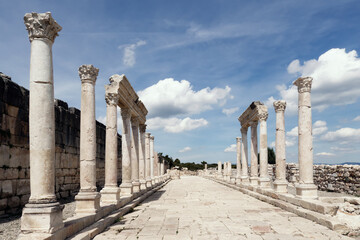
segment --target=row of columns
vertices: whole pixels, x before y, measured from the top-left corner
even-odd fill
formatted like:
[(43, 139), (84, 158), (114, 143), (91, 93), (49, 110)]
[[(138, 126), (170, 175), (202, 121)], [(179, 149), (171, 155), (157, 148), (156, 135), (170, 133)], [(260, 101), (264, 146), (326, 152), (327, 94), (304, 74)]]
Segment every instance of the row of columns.
[[(237, 165), (236, 184), (247, 184), (268, 188), (272, 185), (275, 191), (281, 193), (286, 193), (288, 184), (286, 177), (286, 148), (285, 125), (285, 119), (284, 114), (286, 107), (286, 101), (280, 100), (273, 103), (276, 115), (276, 139), (275, 143), (276, 155), (276, 167), (275, 180), (271, 185), (268, 173), (267, 132), (266, 120), (268, 116), (267, 112), (260, 113), (258, 117), (259, 121), (253, 121), (249, 125), (251, 129), (250, 154), (250, 177), (248, 174), (248, 148), (247, 139), (248, 125), (242, 126), (241, 131), (242, 138), (236, 138), (237, 160)], [(313, 180), (313, 156), (311, 102), (311, 91), (312, 77), (300, 77), (293, 84), (298, 87), (298, 138), (298, 150), (299, 172), (299, 183), (295, 185), (296, 191), (296, 196), (300, 198), (317, 198), (317, 188)], [(224, 180), (231, 182), (229, 176), (228, 163), (224, 163), (224, 174), (221, 170), (221, 161), (218, 164), (218, 176), (223, 176)], [(258, 174), (258, 169), (257, 128), (258, 122), (260, 122), (260, 174)]]
[[(118, 164), (117, 135), (117, 109), (119, 98), (119, 94), (106, 93), (105, 99), (107, 108), (106, 129), (105, 176), (105, 185), (100, 194), (96, 187), (96, 131), (95, 108), (95, 83), (99, 70), (92, 65), (83, 65), (78, 69), (81, 82), (80, 152), (80, 189), (76, 197), (76, 214), (95, 214), (100, 208), (100, 200), (104, 203), (120, 204), (120, 197), (135, 197), (138, 192), (144, 191), (154, 186), (154, 137), (146, 132), (146, 125), (139, 123), (138, 117), (131, 114), (130, 108), (121, 108), (121, 114), (123, 123), (122, 142), (122, 182), (119, 188), (117, 181)], [(29, 13), (25, 15), (24, 20), (31, 44), (30, 71), (29, 125), (30, 131), (30, 187), (31, 193), (28, 204), (24, 207), (21, 222), (21, 233), (19, 239), (46, 239), (54, 233), (63, 228), (62, 211), (63, 207), (58, 202), (55, 195), (55, 129), (52, 45), (61, 28), (49, 13)], [(158, 173), (164, 175), (164, 167), (162, 162)], [(157, 176), (158, 182), (165, 181), (164, 176)], [(32, 232), (36, 235), (29, 236)], [(112, 84), (113, 79), (109, 78)]]

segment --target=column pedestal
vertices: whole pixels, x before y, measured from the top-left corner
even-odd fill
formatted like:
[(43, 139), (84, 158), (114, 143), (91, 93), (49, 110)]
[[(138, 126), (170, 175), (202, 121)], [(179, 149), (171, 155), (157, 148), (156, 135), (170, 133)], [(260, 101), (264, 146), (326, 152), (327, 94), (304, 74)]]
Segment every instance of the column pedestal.
[(287, 193), (287, 189), (288, 183), (287, 181), (279, 181), (275, 180), (273, 183), (274, 191), (280, 193)]
[(133, 187), (132, 183), (122, 183), (120, 186), (120, 192), (121, 196), (131, 196), (133, 193)]
[(101, 202), (111, 204), (116, 204), (119, 202), (120, 198), (120, 188), (118, 187), (112, 187), (114, 188), (108, 187), (106, 187), (102, 189), (100, 193), (101, 193)]
[(75, 209), (76, 214), (93, 214), (97, 212), (100, 208), (100, 194), (97, 192), (80, 192), (75, 196), (76, 204), (76, 211)]
[(310, 184), (312, 183), (307, 184), (303, 183), (304, 184), (295, 184), (296, 192), (296, 197), (303, 199), (314, 199), (318, 197), (317, 190), (317, 186), (314, 184)]

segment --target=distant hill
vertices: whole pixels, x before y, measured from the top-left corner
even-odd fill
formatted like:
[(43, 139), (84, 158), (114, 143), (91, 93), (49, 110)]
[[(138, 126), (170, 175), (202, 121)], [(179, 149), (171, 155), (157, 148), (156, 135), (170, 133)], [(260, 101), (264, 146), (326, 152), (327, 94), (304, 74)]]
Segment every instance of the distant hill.
[(345, 162), (341, 163), (333, 163), (335, 164), (329, 163), (314, 163), (314, 165), (360, 165), (360, 162)]
[(345, 162), (338, 165), (347, 165), (345, 164), (350, 165), (360, 165), (360, 162)]

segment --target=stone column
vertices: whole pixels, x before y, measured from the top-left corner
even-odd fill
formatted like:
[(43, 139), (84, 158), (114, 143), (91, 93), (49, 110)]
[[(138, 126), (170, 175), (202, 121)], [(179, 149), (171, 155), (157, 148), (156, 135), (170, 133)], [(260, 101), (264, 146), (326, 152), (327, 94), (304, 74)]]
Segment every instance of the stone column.
[(49, 13), (27, 13), (24, 17), (24, 22), (26, 26), (31, 44), (30, 65), (30, 86), (29, 109), (29, 117), (30, 177), (30, 190), (31, 194), (28, 203), (23, 210), (21, 221), (21, 233), (18, 239), (33, 239), (32, 233), (38, 232), (41, 236), (45, 238), (63, 227), (62, 214), (63, 207), (58, 203), (55, 194), (55, 127), (54, 104), (53, 68), (52, 57), (52, 46), (56, 37), (61, 28)]
[(164, 180), (164, 162), (161, 162), (160, 168), (161, 172), (160, 173), (162, 183)]
[(222, 164), (220, 160), (218, 163), (218, 178), (221, 178), (222, 176)]
[(223, 180), (227, 181), (225, 180), (227, 180), (227, 174), (228, 176), (227, 170), (228, 170), (227, 166), (227, 162), (224, 162), (223, 165)]
[(156, 185), (155, 184), (154, 171), (154, 136), (151, 136), (150, 139), (150, 170), (151, 174), (150, 172), (152, 186)]
[(153, 166), (154, 172), (154, 178), (155, 184), (158, 184), (159, 182), (159, 164), (157, 152), (154, 152), (154, 168)]
[(146, 125), (144, 124), (140, 124), (139, 127), (140, 132), (139, 153), (139, 174), (140, 190), (146, 190), (146, 175), (145, 152), (145, 139)]
[(265, 113), (265, 111), (259, 114), (260, 130), (260, 174), (259, 183), (260, 187), (264, 188), (268, 188), (271, 187), (270, 183), (270, 179), (268, 173), (268, 159), (267, 138), (267, 121), (266, 123), (268, 116), (267, 108)]
[(256, 121), (252, 122), (251, 123), (251, 143), (250, 147), (251, 153), (251, 161), (250, 184), (255, 186), (258, 185), (259, 178), (258, 177), (258, 157), (257, 138), (257, 128), (258, 122)]
[(98, 73), (99, 70), (92, 65), (83, 65), (79, 67), (79, 74), (81, 81), (81, 104), (80, 127), (80, 190), (75, 198), (76, 202), (76, 213), (83, 213), (87, 214), (96, 213), (100, 207), (100, 195), (97, 191), (96, 184), (96, 130), (95, 107), (95, 84)]
[(151, 170), (151, 162), (150, 151), (151, 153), (150, 146), (150, 141), (151, 135), (150, 133), (146, 133), (145, 136), (145, 154), (146, 160), (145, 158), (146, 180), (146, 186), (147, 188), (151, 188), (152, 187)]
[(133, 189), (133, 193), (136, 193), (140, 191), (139, 172), (139, 121), (138, 117), (131, 117), (131, 126), (132, 130), (131, 141), (131, 174)]
[(126, 108), (121, 108), (121, 113), (123, 126), (122, 133), (122, 182), (120, 186), (121, 192), (120, 191), (121, 196), (131, 196), (133, 192), (132, 189), (131, 168), (131, 147), (130, 126), (131, 113), (130, 109)]
[(275, 101), (273, 104), (275, 109), (276, 115), (276, 138), (275, 142), (276, 154), (276, 178), (273, 184), (275, 192), (287, 192), (288, 183), (286, 179), (286, 146), (285, 125), (284, 112), (286, 108), (286, 101)]
[(112, 203), (117, 204), (120, 198), (120, 189), (117, 183), (118, 158), (118, 154), (117, 123), (117, 106), (119, 98), (118, 94), (106, 93), (105, 97), (107, 109), (106, 122), (106, 132), (105, 155), (105, 185), (101, 192), (101, 201), (105, 203)]
[(227, 166), (228, 176), (227, 181), (230, 182), (231, 182), (232, 170), (232, 165), (230, 161), (227, 163)]
[(239, 137), (236, 138), (237, 156), (237, 163), (236, 167), (237, 171), (236, 180), (236, 184), (240, 184), (241, 182), (241, 138)]
[(241, 166), (242, 164), (241, 173), (241, 182), (243, 183), (247, 183), (249, 182), (248, 169), (248, 141), (247, 137), (248, 127), (241, 127), (242, 141), (241, 148), (242, 146), (241, 153)]
[(298, 88), (298, 113), (299, 111), (298, 120), (298, 148), (299, 174), (300, 176), (299, 183), (296, 187), (296, 195), (301, 198), (317, 198), (317, 188), (314, 184), (313, 179), (313, 160), (312, 125), (311, 100), (311, 91), (312, 77), (302, 77), (297, 79), (294, 83)]

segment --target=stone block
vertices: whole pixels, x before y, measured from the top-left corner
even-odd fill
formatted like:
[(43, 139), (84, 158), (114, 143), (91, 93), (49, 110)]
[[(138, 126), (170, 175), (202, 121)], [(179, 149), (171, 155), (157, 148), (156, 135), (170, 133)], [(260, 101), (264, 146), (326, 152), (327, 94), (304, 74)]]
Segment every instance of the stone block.
[(14, 196), (8, 199), (8, 206), (11, 208), (16, 208), (20, 206), (20, 198), (18, 196)]
[(16, 168), (7, 168), (9, 169), (5, 169), (4, 173), (5, 177), (5, 179), (18, 179), (19, 174), (19, 170)]
[(13, 185), (11, 180), (6, 180), (2, 182), (1, 187), (2, 188), (1, 195), (2, 198), (9, 197), (13, 195)]
[(30, 194), (26, 194), (26, 195), (21, 196), (20, 201), (21, 206), (25, 206), (25, 204), (27, 204), (30, 197)]
[(17, 195), (21, 195), (30, 194), (30, 179), (22, 179), (17, 181)]
[(0, 167), (8, 167), (10, 166), (10, 162), (9, 153), (10, 149), (8, 145), (1, 145), (0, 148)]
[(7, 203), (8, 199), (6, 198), (2, 198), (4, 199), (0, 199), (0, 210), (3, 210), (7, 208)]
[(64, 191), (60, 192), (60, 194), (61, 198), (65, 198), (69, 197), (69, 192), (67, 191)]

